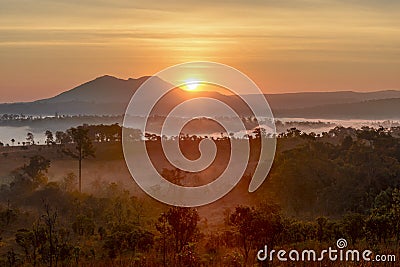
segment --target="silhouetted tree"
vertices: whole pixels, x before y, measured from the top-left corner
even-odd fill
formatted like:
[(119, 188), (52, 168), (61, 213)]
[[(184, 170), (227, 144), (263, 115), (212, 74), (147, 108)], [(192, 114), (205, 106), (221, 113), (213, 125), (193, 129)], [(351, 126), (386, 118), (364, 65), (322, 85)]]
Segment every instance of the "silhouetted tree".
[(61, 131), (57, 131), (55, 134), (56, 139), (55, 140), (56, 143), (59, 144), (64, 145), (70, 143), (72, 140), (70, 135), (66, 133)]
[[(198, 232), (197, 224), (200, 219), (197, 210), (193, 208), (174, 207), (169, 209), (166, 213), (164, 213), (160, 216), (159, 221), (157, 228), (160, 233), (164, 235), (167, 233), (172, 237), (175, 254), (174, 256), (178, 256), (178, 265), (180, 265), (182, 258), (182, 253), (185, 247), (189, 245), (189, 243), (194, 241), (196, 236)], [(168, 222), (166, 227), (165, 222)]]
[(27, 136), (26, 140), (32, 144), (32, 145), (35, 144), (34, 137), (33, 133), (29, 132), (28, 134), (27, 132)]
[(29, 163), (13, 171), (14, 181), (10, 185), (12, 189), (27, 191), (25, 190), (31, 191), (42, 185), (46, 184), (48, 179), (46, 175), (50, 166), (50, 161), (39, 155), (37, 155), (30, 158)]
[(234, 213), (230, 215), (230, 222), (234, 227), (239, 237), (240, 242), (243, 250), (243, 255), (246, 263), (249, 256), (249, 253), (253, 246), (254, 238), (254, 227), (253, 229), (254, 209), (243, 206), (236, 207), (236, 208)]
[(90, 156), (94, 157), (94, 149), (91, 141), (88, 135), (88, 130), (83, 126), (79, 126), (76, 128), (72, 128), (68, 130), (68, 134), (70, 135), (72, 140), (75, 145), (75, 149), (73, 152), (69, 149), (64, 149), (64, 153), (78, 160), (79, 164), (79, 192), (82, 192), (82, 160), (87, 158)]
[(47, 145), (49, 145), (53, 144), (54, 140), (53, 133), (49, 130), (48, 129), (45, 133), (46, 139), (46, 141), (45, 141)]

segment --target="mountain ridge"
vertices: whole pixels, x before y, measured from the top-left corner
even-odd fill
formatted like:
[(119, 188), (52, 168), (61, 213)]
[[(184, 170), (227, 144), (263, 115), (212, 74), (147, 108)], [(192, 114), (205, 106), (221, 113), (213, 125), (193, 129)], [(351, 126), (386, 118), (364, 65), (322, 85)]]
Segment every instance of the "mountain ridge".
[[(93, 93), (98, 93), (107, 94), (107, 101), (103, 102), (112, 102), (109, 100), (116, 100), (109, 92), (111, 88), (119, 90), (120, 93), (131, 94), (130, 92), (122, 92), (131, 89), (134, 91), (151, 76), (146, 76), (140, 77), (136, 79), (130, 78), (126, 80), (109, 75), (103, 75), (75, 87), (71, 89), (49, 98), (33, 101), (36, 102), (68, 102), (72, 100), (75, 101), (89, 101), (89, 102), (93, 101)], [(64, 99), (65, 96), (69, 97), (69, 99)], [(83, 91), (86, 91), (86, 93), (82, 94)], [(75, 98), (71, 100), (71, 96)]]
[[(129, 101), (138, 88), (152, 76), (145, 76), (137, 78), (122, 79), (109, 75), (103, 75), (52, 97), (31, 102), (11, 103), (0, 104), (0, 114), (17, 114), (49, 116), (56, 113), (68, 115), (119, 115), (123, 114)], [(396, 118), (400, 117), (400, 102), (398, 110), (395, 105), (396, 101), (388, 99), (400, 99), (400, 90), (384, 90), (372, 92), (337, 91), (333, 92), (305, 92), (270, 94), (264, 94), (275, 116), (286, 117), (313, 117), (322, 115), (330, 118), (360, 116), (367, 118), (384, 117)], [(174, 92), (162, 106), (160, 111), (166, 111), (174, 104), (187, 99), (194, 94), (218, 99), (232, 105), (247, 114), (249, 109), (244, 108), (239, 97), (231, 95), (223, 95), (217, 92), (209, 91), (188, 92), (181, 89)], [(166, 86), (170, 88), (170, 84), (159, 78), (152, 80), (154, 89), (150, 93), (157, 93), (157, 89)], [(246, 100), (260, 97), (260, 95), (249, 94), (240, 96)], [(374, 108), (376, 114), (372, 114), (366, 103), (367, 100)], [(385, 105), (389, 105), (391, 114), (386, 111)], [(344, 109), (352, 114), (343, 114)], [(355, 110), (356, 107), (362, 110)], [(201, 106), (196, 108), (201, 110)]]

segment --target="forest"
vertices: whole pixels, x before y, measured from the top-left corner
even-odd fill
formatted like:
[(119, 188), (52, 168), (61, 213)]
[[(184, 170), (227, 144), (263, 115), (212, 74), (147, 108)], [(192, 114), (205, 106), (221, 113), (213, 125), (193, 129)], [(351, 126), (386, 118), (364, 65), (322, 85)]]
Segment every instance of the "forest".
[[(0, 266), (257, 266), (301, 266), (289, 262), (257, 262), (256, 253), (266, 245), (271, 249), (320, 249), (335, 245), (338, 239), (345, 238), (351, 248), (372, 250), (374, 254), (394, 254), (399, 259), (400, 229), (400, 127), (384, 128), (364, 127), (360, 129), (337, 127), (321, 134), (305, 133), (293, 127), (276, 137), (278, 146), (272, 170), (261, 188), (254, 193), (247, 193), (251, 170), (227, 197), (228, 202), (239, 194), (247, 194), (239, 204), (222, 208), (217, 223), (212, 223), (203, 208), (184, 208), (167, 206), (143, 195), (138, 196), (125, 186), (112, 181), (95, 191), (81, 190), (82, 162), (98, 157), (98, 151), (103, 147), (111, 145), (119, 148), (113, 157), (122, 158), (121, 145), (121, 128), (118, 124), (110, 125), (85, 125), (56, 133), (46, 132), (46, 145), (35, 145), (33, 141), (16, 148), (27, 155), (25, 161), (8, 174), (9, 179), (0, 186)], [(48, 171), (56, 157), (74, 159), (80, 168), (55, 180), (49, 180)], [(185, 174), (172, 169), (163, 169), (164, 178), (174, 181), (184, 179)], [(253, 135), (248, 137), (255, 152), (261, 138), (268, 138), (256, 129)], [(13, 156), (11, 150), (13, 146), (0, 147), (0, 161)], [(305, 262), (303, 266), (344, 266), (324, 259), (321, 263)], [(181, 140), (187, 144), (192, 143), (196, 146), (202, 137), (182, 136)], [(231, 137), (227, 136), (213, 139), (222, 148)], [(146, 135), (148, 144), (160, 142), (160, 136)], [(372, 266), (365, 262), (349, 262), (345, 266)], [(133, 143), (140, 139), (141, 132), (132, 131)], [(394, 262), (386, 262), (380, 266), (396, 266)], [(218, 209), (218, 201), (211, 207)]]

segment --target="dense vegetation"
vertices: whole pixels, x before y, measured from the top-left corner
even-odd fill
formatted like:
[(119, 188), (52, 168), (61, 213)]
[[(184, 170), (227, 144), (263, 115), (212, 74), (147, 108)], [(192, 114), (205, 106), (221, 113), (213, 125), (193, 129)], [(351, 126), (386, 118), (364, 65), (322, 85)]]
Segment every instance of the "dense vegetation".
[[(2, 185), (0, 195), (1, 206), (0, 211), (0, 265), (9, 266), (21, 265), (28, 266), (107, 266), (238, 266), (256, 264), (256, 252), (266, 244), (271, 248), (318, 248), (331, 246), (340, 238), (346, 238), (353, 248), (370, 248), (376, 253), (396, 253), (400, 240), (400, 155), (399, 128), (365, 128), (357, 130), (350, 128), (336, 128), (321, 135), (306, 134), (293, 128), (278, 137), (278, 153), (269, 178), (253, 196), (255, 205), (244, 204), (225, 211), (220, 220), (220, 225), (211, 229), (203, 226), (208, 222), (196, 209), (169, 207), (147, 199), (140, 199), (114, 182), (94, 193), (80, 193), (78, 189), (78, 177), (71, 172), (57, 182), (49, 182), (46, 175), (52, 159), (48, 159), (39, 153), (30, 158), (28, 162), (11, 173), (12, 183)], [(108, 127), (102, 126), (87, 128), (85, 133), (91, 137), (85, 142), (120, 142), (120, 129), (116, 125)], [(63, 153), (62, 146), (69, 143), (77, 143), (71, 130), (53, 137), (48, 133), (48, 144)], [(347, 263), (347, 266), (361, 266), (360, 263)], [(334, 263), (325, 262), (323, 266), (334, 266)], [(255, 139), (264, 137), (256, 133)], [(310, 262), (305, 266), (314, 266)]]

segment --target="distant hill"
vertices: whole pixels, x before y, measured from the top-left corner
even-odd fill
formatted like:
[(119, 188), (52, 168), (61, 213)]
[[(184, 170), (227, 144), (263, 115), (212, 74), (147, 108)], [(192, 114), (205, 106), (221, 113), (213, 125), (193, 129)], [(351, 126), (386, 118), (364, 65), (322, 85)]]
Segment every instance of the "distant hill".
[[(136, 79), (131, 78), (127, 80), (120, 79), (109, 75), (105, 75), (85, 83), (51, 98), (39, 100), (31, 102), (0, 104), (0, 114), (16, 114), (50, 116), (55, 114), (66, 115), (122, 115), (125, 111), (130, 99), (136, 91), (150, 76), (147, 76)], [(155, 80), (157, 88), (171, 86), (160, 79)]]
[[(342, 118), (355, 119), (400, 119), (400, 91), (388, 90), (383, 91), (363, 93), (347, 91), (331, 92), (318, 92), (275, 94), (269, 94), (265, 95), (276, 117), (290, 117), (338, 119)], [(134, 93), (149, 77), (143, 77), (136, 79), (131, 78), (126, 80), (106, 75), (85, 83), (51, 98), (25, 103), (0, 104), (0, 114), (51, 115), (57, 114), (64, 115), (122, 115), (125, 111), (128, 103)], [(159, 114), (164, 114), (177, 104), (194, 96), (212, 97), (223, 101), (244, 115), (249, 115), (249, 109), (238, 96), (229, 96), (214, 92), (187, 92), (180, 89), (176, 89), (167, 95), (159, 104), (155, 112)], [(154, 79), (150, 93), (157, 93), (158, 89), (172, 86), (161, 79)], [(181, 115), (189, 115), (205, 107), (201, 105), (193, 105)], [(249, 100), (260, 97), (259, 95), (242, 95), (244, 99)], [(211, 107), (216, 115), (223, 115), (219, 109)]]
[(300, 108), (296, 109), (276, 110), (275, 116), (279, 117), (298, 118), (298, 117), (305, 118), (312, 118), (316, 119), (320, 118), (329, 119), (362, 119), (385, 120), (400, 120), (400, 98), (394, 98), (390, 99), (369, 100), (361, 102), (340, 104), (319, 105), (314, 107)]
[[(44, 103), (54, 103), (77, 102), (106, 103), (126, 103), (130, 99), (133, 93), (150, 77), (146, 76), (136, 79), (129, 78), (131, 79), (126, 80), (107, 75), (92, 80), (60, 94), (54, 97), (37, 101), (35, 102)], [(160, 87), (162, 82), (160, 79)]]
[[(293, 109), (317, 106), (317, 105), (338, 104), (352, 103), (361, 102), (369, 100), (387, 99), (394, 98), (400, 98), (400, 91), (394, 90), (383, 90), (385, 91), (369, 92), (356, 92), (348, 91), (326, 92), (307, 92), (295, 93), (273, 94), (267, 94), (265, 95), (273, 109)], [(249, 95), (245, 97), (253, 97)]]

